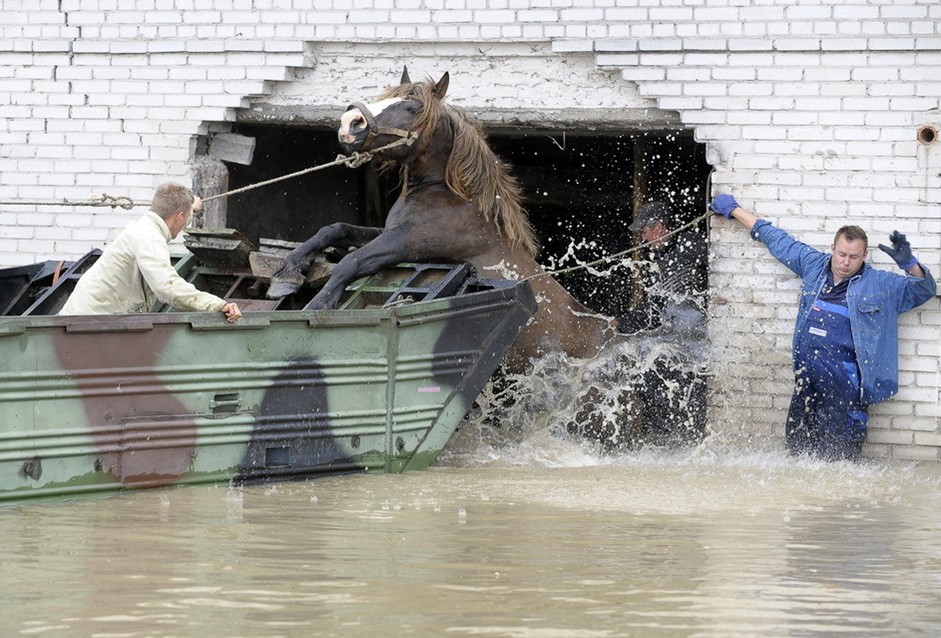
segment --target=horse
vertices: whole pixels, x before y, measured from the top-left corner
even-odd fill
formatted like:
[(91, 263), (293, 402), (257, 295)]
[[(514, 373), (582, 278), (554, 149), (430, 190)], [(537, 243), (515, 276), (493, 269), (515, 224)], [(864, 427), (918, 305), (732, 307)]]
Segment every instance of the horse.
[(521, 204), (522, 190), (508, 168), (489, 147), (481, 124), (459, 107), (444, 103), (450, 79), (448, 71), (438, 80), (412, 82), (405, 67), (399, 85), (386, 89), (372, 104), (353, 103), (341, 117), (338, 138), (345, 153), (370, 151), (405, 137), (408, 142), (375, 154), (381, 171), (399, 167), (402, 180), (402, 192), (389, 211), (383, 229), (336, 222), (323, 228), (291, 252), (273, 274), (267, 295), (276, 299), (296, 290), (311, 259), (328, 247), (352, 249), (337, 265), (324, 286), (306, 307), (310, 309), (333, 309), (346, 285), (355, 280), (401, 262), (471, 263), (482, 277), (509, 279), (531, 278), (538, 309), (504, 359), (505, 370), (522, 373), (533, 359), (559, 350), (579, 360), (594, 357), (609, 341), (619, 338), (615, 320), (595, 313), (579, 302), (536, 262), (538, 246), (532, 226)]

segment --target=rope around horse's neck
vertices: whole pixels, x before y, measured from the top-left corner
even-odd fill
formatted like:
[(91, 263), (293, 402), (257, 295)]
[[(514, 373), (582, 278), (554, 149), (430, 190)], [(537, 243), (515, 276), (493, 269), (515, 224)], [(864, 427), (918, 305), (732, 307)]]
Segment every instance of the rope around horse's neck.
[[(403, 145), (411, 145), (417, 137), (413, 135), (398, 140), (370, 151), (361, 153), (355, 152), (351, 156), (338, 155), (334, 161), (312, 167), (214, 195), (208, 196), (202, 199), (204, 203), (241, 193), (338, 165), (345, 165), (350, 168), (356, 168), (372, 160), (375, 153)], [(66, 199), (58, 200), (0, 200), (0, 205), (74, 206), (83, 206), (121, 208), (129, 211), (135, 207), (150, 206), (151, 202), (134, 201), (128, 196), (114, 196), (104, 193), (84, 201), (74, 201)]]
[(600, 264), (617, 260), (639, 251), (671, 237), (686, 229), (694, 226), (704, 220), (715, 214), (711, 211), (667, 233), (657, 240), (643, 243), (625, 250), (602, 257), (593, 261), (557, 270), (549, 270), (528, 276), (520, 280), (523, 282), (546, 276), (554, 276), (589, 268)]

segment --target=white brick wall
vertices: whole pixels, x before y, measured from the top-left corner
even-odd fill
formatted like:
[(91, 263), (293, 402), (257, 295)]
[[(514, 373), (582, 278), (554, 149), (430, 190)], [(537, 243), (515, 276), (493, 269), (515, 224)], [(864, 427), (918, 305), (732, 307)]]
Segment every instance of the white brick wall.
[[(939, 6), (927, 2), (904, 7), (832, 6), (828, 3), (785, 9), (787, 22), (768, 22), (766, 33), (783, 35), (755, 40), (730, 37), (743, 31), (719, 29), (720, 42), (652, 40), (648, 37), (593, 42), (599, 64), (622, 67), (624, 79), (639, 82), (641, 95), (656, 97), (661, 108), (678, 110), (683, 121), (695, 128), (698, 139), (713, 143), (714, 187), (735, 194), (741, 202), (812, 244), (827, 247), (836, 228), (850, 220), (868, 229), (875, 244), (896, 228), (909, 235), (919, 257), (937, 274), (941, 263), (937, 176), (941, 147), (919, 145), (915, 134), (921, 124), (941, 124), (940, 91), (935, 83), (940, 62)], [(754, 378), (734, 373), (717, 384), (715, 403), (736, 408), (716, 411), (730, 421), (750, 419), (740, 393), (780, 396), (778, 424), (782, 423), (791, 379), (786, 359), (776, 354), (789, 352), (794, 294), (787, 270), (771, 262), (772, 272), (757, 278), (741, 273), (766, 272), (767, 256), (756, 250), (721, 249), (747, 243), (740, 230), (722, 221), (715, 221), (711, 286), (717, 301), (728, 304), (713, 307), (712, 334), (718, 357), (730, 365), (754, 367), (765, 335), (777, 334), (772, 355)], [(939, 437), (939, 359), (933, 346), (941, 340), (938, 298), (902, 319), (901, 390), (896, 401), (874, 407), (867, 454), (937, 460)], [(782, 308), (772, 321), (751, 309), (752, 304)], [(699, 17), (727, 16), (733, 8), (707, 8)], [(893, 268), (892, 262), (876, 250), (872, 259), (877, 266)], [(814, 20), (814, 38), (787, 37), (809, 33), (802, 19)], [(743, 296), (728, 298), (728, 289), (748, 288)], [(831, 17), (837, 21), (823, 33), (819, 21)], [(698, 25), (699, 35), (713, 35), (708, 25)], [(862, 34), (866, 36), (847, 38), (838, 34)], [(772, 10), (763, 17), (776, 19)]]
[[(197, 135), (226, 130), (241, 109), (259, 102), (342, 104), (380, 89), (390, 68), (404, 61), (421, 74), (452, 70), (453, 101), (472, 108), (600, 109), (609, 114), (646, 106), (675, 112), (709, 148), (715, 190), (733, 192), (744, 204), (810, 243), (827, 247), (835, 229), (848, 220), (862, 225), (877, 242), (896, 227), (909, 235), (920, 258), (937, 274), (941, 269), (941, 141), (927, 147), (915, 141), (916, 129), (923, 124), (941, 125), (941, 4), (934, 0), (767, 0), (747, 3), (735, 0), (181, 0), (4, 0), (0, 7), (0, 201), (82, 199), (101, 192), (147, 200), (155, 185), (169, 178), (186, 181)], [(738, 228), (719, 220), (712, 225), (712, 329), (718, 374), (712, 412), (714, 427), (727, 436), (780, 436), (790, 390), (789, 351), (796, 283)], [(938, 460), (941, 447), (941, 309), (937, 299), (903, 317), (901, 370), (905, 386), (896, 400), (874, 407), (868, 455)], [(0, 265), (15, 265), (48, 258), (75, 257), (113, 236), (133, 213), (103, 209), (0, 205)], [(877, 250), (871, 259), (878, 267), (895, 267)]]

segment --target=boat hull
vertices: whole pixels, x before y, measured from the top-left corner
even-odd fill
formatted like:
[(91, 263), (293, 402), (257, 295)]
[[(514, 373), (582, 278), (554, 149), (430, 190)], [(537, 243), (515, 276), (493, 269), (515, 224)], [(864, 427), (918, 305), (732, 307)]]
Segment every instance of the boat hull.
[(424, 469), (434, 462), (536, 307), (527, 284), (513, 284), (445, 298), (373, 308), (320, 311), (296, 310), (246, 313), (240, 321), (230, 325), (217, 313), (165, 313), (88, 317), (37, 316), (0, 319), (0, 501), (175, 484), (292, 478), (355, 470), (390, 472)]

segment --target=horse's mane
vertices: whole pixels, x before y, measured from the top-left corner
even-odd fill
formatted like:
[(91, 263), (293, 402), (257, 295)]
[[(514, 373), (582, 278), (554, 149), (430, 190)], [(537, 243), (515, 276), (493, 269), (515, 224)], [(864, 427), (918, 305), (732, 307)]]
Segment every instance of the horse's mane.
[(395, 97), (418, 100), (423, 106), (412, 124), (412, 129), (421, 131), (417, 142), (421, 153), (426, 150), (442, 118), (446, 118), (454, 137), (452, 149), (447, 161), (445, 179), (448, 188), (463, 199), (476, 202), (488, 220), (492, 220), (500, 232), (511, 245), (535, 256), (538, 251), (538, 245), (531, 225), (521, 204), (522, 194), (518, 182), (509, 172), (509, 167), (490, 149), (481, 123), (466, 113), (462, 108), (447, 104), (433, 94), (434, 81), (428, 81), (405, 84), (387, 89), (378, 99), (385, 99)]

